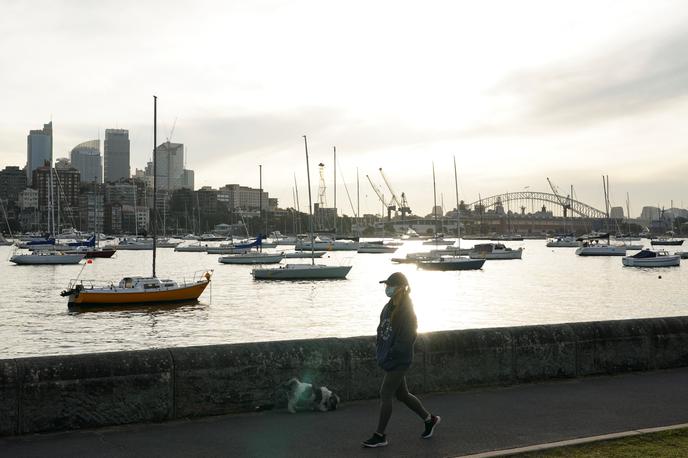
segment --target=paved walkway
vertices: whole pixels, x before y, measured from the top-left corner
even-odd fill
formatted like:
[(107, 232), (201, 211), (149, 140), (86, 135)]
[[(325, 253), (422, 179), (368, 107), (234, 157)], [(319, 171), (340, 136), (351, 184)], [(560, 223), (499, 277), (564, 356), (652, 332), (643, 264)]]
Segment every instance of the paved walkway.
[(272, 457), (346, 457), (457, 456), (631, 430), (671, 425), (688, 422), (688, 368), (674, 370), (590, 378), (425, 396), (421, 397), (431, 411), (442, 416), (442, 422), (431, 440), (419, 439), (422, 425), (404, 406), (397, 403), (388, 430), (389, 446), (381, 449), (361, 449), (359, 443), (373, 432), (376, 423), (377, 401), (345, 402), (338, 411), (324, 413), (303, 412), (293, 415), (283, 411), (252, 413), (156, 424), (136, 425), (75, 432), (0, 438), (0, 456), (25, 457), (72, 457), (77, 456), (100, 457), (132, 456), (141, 457), (235, 457), (243, 456)]

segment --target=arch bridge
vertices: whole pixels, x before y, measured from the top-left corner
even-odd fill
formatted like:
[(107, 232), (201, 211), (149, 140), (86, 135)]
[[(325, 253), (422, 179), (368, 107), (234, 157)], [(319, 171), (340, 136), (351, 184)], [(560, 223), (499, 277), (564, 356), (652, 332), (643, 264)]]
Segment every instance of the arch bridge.
[(528, 208), (529, 203), (532, 210), (536, 202), (546, 204), (552, 204), (557, 208), (563, 208), (563, 214), (567, 217), (567, 209), (570, 210), (571, 216), (576, 216), (586, 218), (606, 218), (606, 213), (589, 205), (571, 198), (570, 196), (564, 197), (558, 196), (552, 193), (524, 191), (518, 192), (510, 192), (491, 196), (472, 203), (467, 205), (474, 209), (478, 206), (482, 205), (485, 209), (494, 208), (501, 204), (503, 206), (509, 203), (515, 203), (519, 208)]

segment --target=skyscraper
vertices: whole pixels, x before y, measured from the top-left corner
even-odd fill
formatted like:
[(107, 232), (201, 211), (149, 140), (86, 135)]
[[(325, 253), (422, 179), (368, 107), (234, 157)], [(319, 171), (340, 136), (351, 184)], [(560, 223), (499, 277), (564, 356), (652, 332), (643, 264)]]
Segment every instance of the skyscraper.
[(43, 129), (39, 130), (31, 130), (27, 138), (27, 158), (26, 171), (28, 186), (32, 184), (33, 171), (40, 167), (44, 166), (47, 160), (52, 165), (52, 151), (53, 145), (52, 126), (52, 122), (44, 125)]
[(130, 147), (129, 134), (128, 130), (120, 129), (105, 129), (104, 152), (104, 176), (105, 182), (114, 182), (123, 179), (128, 179), (130, 176)]
[(91, 182), (102, 183), (102, 160), (100, 152), (100, 140), (91, 140), (78, 145), (71, 150), (70, 156), (72, 166), (80, 172), (82, 183)]

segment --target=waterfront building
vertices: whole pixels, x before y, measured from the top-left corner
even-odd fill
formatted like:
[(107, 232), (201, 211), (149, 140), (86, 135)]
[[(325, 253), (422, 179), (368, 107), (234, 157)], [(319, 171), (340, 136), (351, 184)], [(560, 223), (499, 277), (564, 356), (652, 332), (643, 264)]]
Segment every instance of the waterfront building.
[(81, 179), (83, 183), (89, 182), (102, 183), (102, 157), (100, 151), (100, 140), (91, 140), (80, 144), (74, 147), (70, 153), (71, 165), (81, 173)]
[(123, 233), (122, 220), (122, 204), (105, 204), (103, 219), (104, 228), (104, 232), (108, 234), (119, 234)]
[(26, 173), (28, 185), (32, 185), (33, 172), (38, 168), (43, 166), (45, 162), (52, 163), (53, 140), (52, 123), (44, 124), (43, 129), (37, 130), (31, 130), (27, 138), (27, 154)]
[(38, 208), (38, 192), (36, 189), (26, 188), (19, 193), (18, 198), (18, 203), (20, 210), (20, 223), (22, 231), (38, 231), (41, 229), (40, 224), (40, 214)]
[(27, 188), (19, 193), (18, 200), (19, 205), (22, 210), (30, 208), (34, 209), (38, 209), (38, 199), (39, 201), (38, 190), (30, 188)]
[(79, 196), (80, 209), (79, 207), (80, 223), (79, 227), (81, 231), (93, 233), (102, 233), (104, 228), (104, 197), (102, 191), (96, 188), (98, 185), (88, 187), (90, 188)]
[(253, 210), (261, 208), (268, 209), (269, 197), (267, 192), (257, 189), (245, 186), (241, 186), (237, 184), (227, 184), (219, 189), (217, 200), (226, 205), (228, 209), (234, 209)]
[(4, 201), (18, 203), (19, 195), (27, 186), (27, 179), (25, 171), (24, 171), (17, 166), (6, 166), (0, 173), (0, 199)]
[(105, 182), (115, 182), (124, 179), (130, 178), (130, 143), (128, 130), (122, 129), (105, 129), (104, 152), (104, 178)]

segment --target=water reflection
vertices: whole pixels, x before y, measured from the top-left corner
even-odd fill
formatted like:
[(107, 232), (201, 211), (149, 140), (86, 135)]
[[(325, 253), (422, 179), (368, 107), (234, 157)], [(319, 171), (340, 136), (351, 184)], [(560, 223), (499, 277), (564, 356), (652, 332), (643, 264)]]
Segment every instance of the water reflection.
[[(318, 262), (329, 264), (345, 263), (348, 258), (353, 267), (346, 281), (254, 281), (250, 274), (252, 266), (218, 265), (216, 256), (199, 253), (176, 253), (169, 249), (161, 249), (158, 254), (159, 276), (179, 278), (192, 271), (214, 268), (213, 280), (197, 303), (68, 311), (66, 299), (58, 295), (83, 266), (17, 266), (0, 261), (1, 292), (0, 311), (0, 358), (23, 356), (137, 349), (159, 347), (324, 337), (343, 337), (374, 334), (380, 311), (387, 299), (379, 282), (395, 271), (402, 271), (409, 280), (421, 332), (439, 330), (676, 315), (685, 315), (688, 289), (684, 267), (660, 270), (623, 268), (620, 258), (583, 258), (575, 256), (572, 249), (547, 249), (543, 241), (507, 242), (513, 248), (526, 247), (522, 260), (488, 261), (480, 271), (435, 272), (419, 270), (413, 265), (393, 265), (389, 258), (424, 249), (419, 242), (408, 242), (395, 254), (355, 255), (334, 252)], [(151, 252), (123, 251), (116, 258), (98, 259), (84, 267), (82, 278), (117, 281), (126, 275), (149, 275)], [(7, 259), (9, 247), (0, 247), (0, 259)]]

